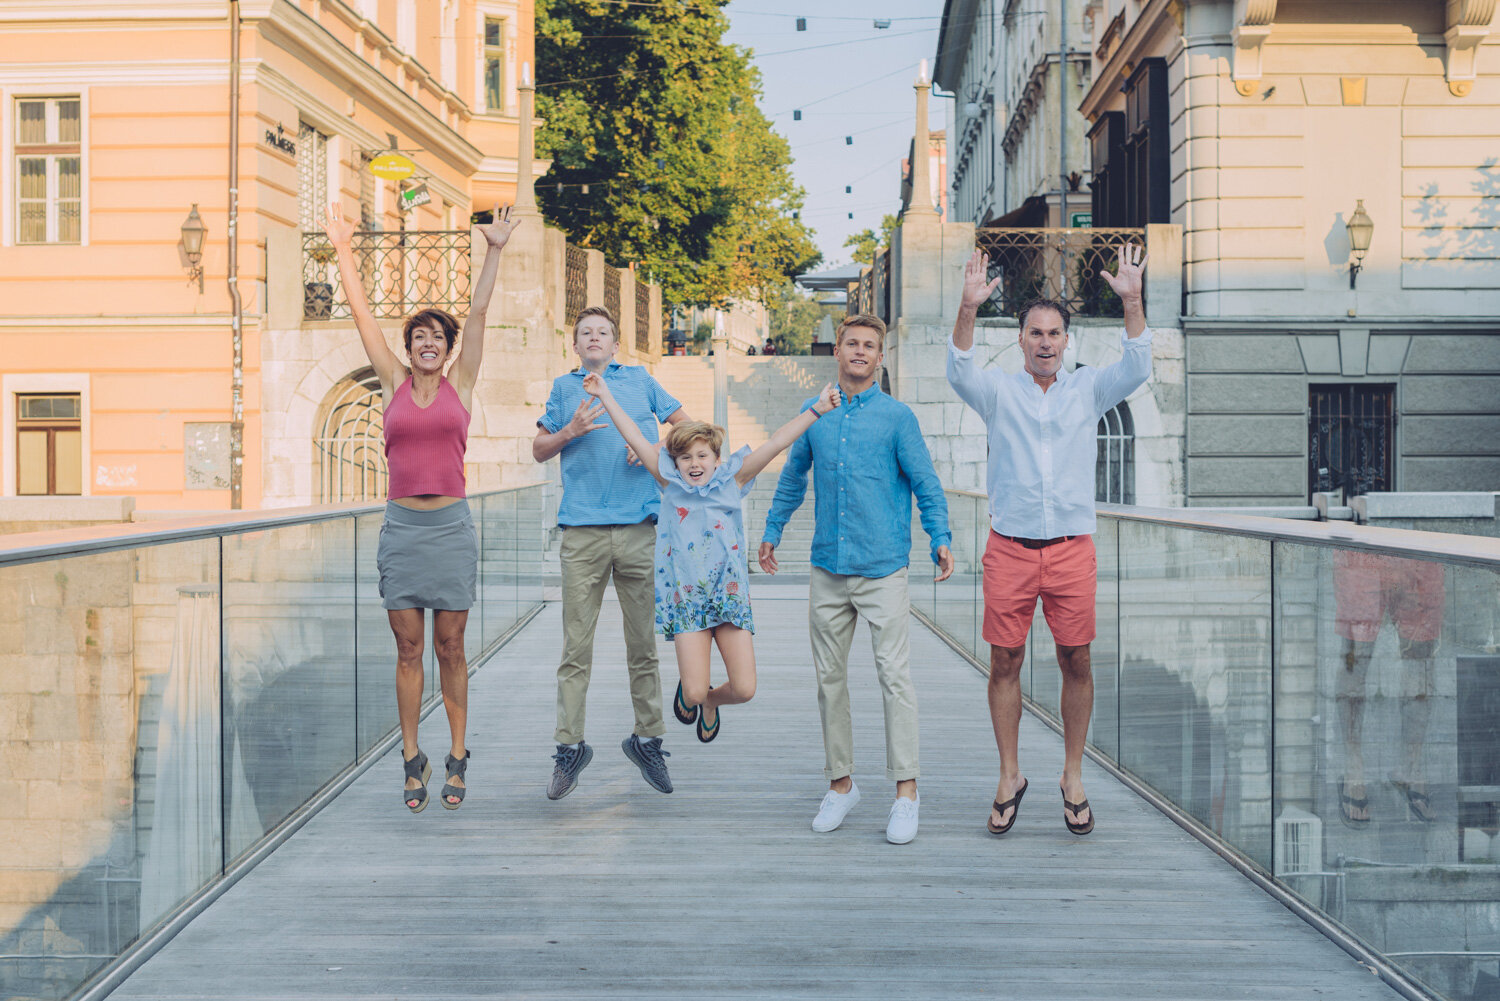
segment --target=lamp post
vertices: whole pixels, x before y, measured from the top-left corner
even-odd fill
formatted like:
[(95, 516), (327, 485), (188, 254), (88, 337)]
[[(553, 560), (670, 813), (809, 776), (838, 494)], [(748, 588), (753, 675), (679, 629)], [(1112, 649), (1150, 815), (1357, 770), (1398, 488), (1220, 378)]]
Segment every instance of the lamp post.
[(1373, 222), (1364, 207), (1362, 199), (1357, 199), (1356, 208), (1346, 225), (1352, 253), (1354, 260), (1350, 267), (1350, 288), (1355, 290), (1357, 273), (1362, 269), (1362, 262), (1369, 248), (1373, 232)]
[(201, 294), (204, 290), (204, 273), (201, 263), (207, 228), (199, 214), (197, 203), (193, 203), (190, 214), (181, 226), (181, 243), (184, 256), (189, 266), (189, 281), (196, 280)]

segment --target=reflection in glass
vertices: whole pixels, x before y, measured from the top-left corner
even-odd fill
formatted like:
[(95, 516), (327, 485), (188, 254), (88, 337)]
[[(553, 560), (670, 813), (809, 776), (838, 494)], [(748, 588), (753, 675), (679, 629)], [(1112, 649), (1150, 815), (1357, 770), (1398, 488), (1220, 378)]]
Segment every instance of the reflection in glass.
[(1249, 538), (1131, 521), (1119, 522), (1119, 676), (1120, 762), (1242, 852), (1269, 869), (1271, 858), (1271, 658), (1270, 543)]
[[(290, 526), (224, 538), (225, 758), (243, 760), (244, 775), (226, 775), (225, 793), (229, 811), (248, 809), (258, 818), (256, 836), (270, 830), (355, 759), (355, 724), (353, 526), (349, 519)], [(254, 841), (231, 829), (228, 840), (231, 859), (251, 847)]]

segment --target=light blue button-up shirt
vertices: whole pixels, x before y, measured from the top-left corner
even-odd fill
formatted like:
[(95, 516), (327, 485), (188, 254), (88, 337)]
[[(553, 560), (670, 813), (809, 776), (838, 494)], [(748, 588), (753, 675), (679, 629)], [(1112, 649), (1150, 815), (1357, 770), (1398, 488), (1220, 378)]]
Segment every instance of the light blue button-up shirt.
[[(657, 515), (661, 491), (646, 467), (627, 465), (625, 441), (607, 413), (600, 413), (594, 422), (607, 425), (566, 443), (560, 454), (563, 493), (557, 517), (561, 526), (635, 525)], [(664, 421), (681, 407), (642, 366), (626, 366), (612, 360), (602, 375), (622, 410), (636, 422), (649, 442), (658, 441), (658, 423)], [(569, 424), (579, 403), (587, 397), (583, 387), (584, 370), (580, 368), (555, 378), (539, 427), (552, 434)]]
[[(786, 523), (805, 498), (809, 468), (815, 475), (815, 522), (811, 564), (834, 574), (875, 578), (885, 577), (908, 565), (911, 545), (911, 499), (915, 493), (935, 564), (939, 547), (950, 545), (946, 500), (913, 411), (874, 386), (850, 398), (840, 390), (843, 405), (819, 418), (790, 448), (768, 515), (762, 540), (778, 546)], [(803, 404), (802, 411), (814, 404), (816, 396)]]
[(1151, 332), (1149, 328), (1137, 338), (1124, 337), (1124, 355), (1118, 362), (1103, 368), (1080, 367), (1071, 373), (1062, 370), (1045, 393), (1027, 371), (1009, 375), (996, 368), (982, 370), (974, 363), (973, 348), (961, 352), (950, 342), (946, 377), (959, 396), (985, 420), (989, 437), (987, 487), (992, 528), (1003, 536), (1038, 539), (1095, 533), (1095, 480), (1098, 419), (1148, 380), (1151, 368)]

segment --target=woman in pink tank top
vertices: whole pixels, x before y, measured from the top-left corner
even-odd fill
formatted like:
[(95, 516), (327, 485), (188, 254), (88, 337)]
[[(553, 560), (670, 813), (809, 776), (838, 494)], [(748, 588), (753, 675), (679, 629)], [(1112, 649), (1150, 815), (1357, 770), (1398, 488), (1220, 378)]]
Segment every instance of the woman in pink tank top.
[(396, 642), (396, 686), (405, 776), (402, 800), (414, 814), (426, 809), (431, 766), (417, 741), (423, 681), (425, 609), (433, 609), (433, 637), (452, 745), (446, 759), (447, 778), (439, 797), (444, 808), (457, 809), (465, 797), (467, 690), (468, 668), (464, 652), (464, 632), (476, 592), (478, 549), (477, 535), (465, 496), (464, 458), (474, 390), (483, 353), (486, 310), (494, 287), (500, 254), (519, 220), (497, 204), (491, 223), (477, 227), (488, 245), (460, 337), (457, 319), (441, 309), (425, 309), (407, 318), (403, 328), (406, 363), (389, 347), (368, 303), (350, 243), (356, 228), (337, 203), (330, 205), (324, 229), (337, 253), (341, 279), (361, 341), (381, 384), (384, 401), (384, 439), (389, 475), (388, 499), (377, 556), (381, 594)]

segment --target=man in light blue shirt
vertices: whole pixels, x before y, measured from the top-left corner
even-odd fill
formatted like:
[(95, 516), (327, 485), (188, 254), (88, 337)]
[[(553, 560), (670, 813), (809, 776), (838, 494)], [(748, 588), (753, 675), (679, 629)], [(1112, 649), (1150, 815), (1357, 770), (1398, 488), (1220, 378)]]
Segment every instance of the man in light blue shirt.
[(1095, 819), (1084, 793), (1081, 772), (1082, 755), (1093, 704), (1090, 645), (1094, 637), (1097, 566), (1091, 535), (1095, 530), (1096, 427), (1100, 417), (1148, 380), (1151, 366), (1150, 338), (1142, 303), (1143, 247), (1122, 244), (1117, 275), (1100, 271), (1123, 304), (1126, 334), (1122, 359), (1111, 366), (1064, 371), (1062, 364), (1070, 315), (1065, 304), (1049, 300), (1034, 300), (1019, 311), (1023, 372), (1009, 376), (998, 369), (980, 370), (972, 357), (977, 308), (992, 295), (1001, 278), (986, 282), (988, 258), (977, 249), (965, 267), (963, 296), (948, 355), (947, 376), (956, 393), (985, 419), (989, 437), (987, 488), (992, 529), (984, 556), (984, 639), (992, 645), (988, 698), (1001, 761), (1001, 776), (987, 829), (993, 834), (1005, 834), (1013, 824), (1028, 784), (1018, 763), (1018, 736), (1022, 700), (1019, 680), (1026, 638), (1039, 599), (1053, 635), (1062, 676), (1061, 711), (1064, 723), (1065, 767), (1060, 781), (1066, 828), (1077, 835), (1089, 834)]
[(907, 581), (912, 495), (916, 497), (940, 581), (953, 570), (946, 502), (916, 417), (909, 408), (883, 393), (877, 383), (886, 329), (880, 318), (863, 314), (847, 317), (837, 332), (835, 347), (843, 405), (816, 421), (791, 447), (770, 509), (758, 556), (763, 571), (776, 573), (775, 551), (786, 523), (805, 498), (809, 468), (815, 476), (815, 526), (811, 557), (809, 619), (826, 755), (825, 777), (831, 782), (812, 827), (817, 832), (835, 830), (861, 797), (852, 779), (853, 743), (846, 662), (859, 616), (868, 620), (874, 642), (877, 673), (884, 699), (888, 778), (896, 782), (897, 795), (887, 821), (887, 840), (901, 845), (914, 839), (918, 825), (918, 739), (916, 701), (909, 670), (908, 633), (910, 605)]
[(581, 367), (556, 378), (533, 445), (533, 457), (541, 463), (561, 453), (562, 498), (559, 507), (563, 608), (563, 652), (557, 675), (557, 713), (555, 767), (546, 795), (558, 800), (575, 789), (579, 773), (592, 760), (593, 749), (584, 742), (585, 702), (591, 674), (594, 636), (604, 592), (612, 576), (624, 620), (628, 675), (635, 716), (634, 732), (622, 742), (622, 749), (652, 787), (665, 794), (673, 791), (660, 742), (665, 731), (654, 625), (655, 526), (660, 494), (654, 479), (644, 467), (628, 464), (625, 441), (603, 410), (582, 388), (584, 373), (599, 372), (626, 411), (650, 440), (656, 441), (658, 422), (676, 424), (688, 415), (643, 367), (622, 365), (614, 360), (619, 344), (615, 318), (603, 307), (583, 309), (575, 323), (574, 344)]

